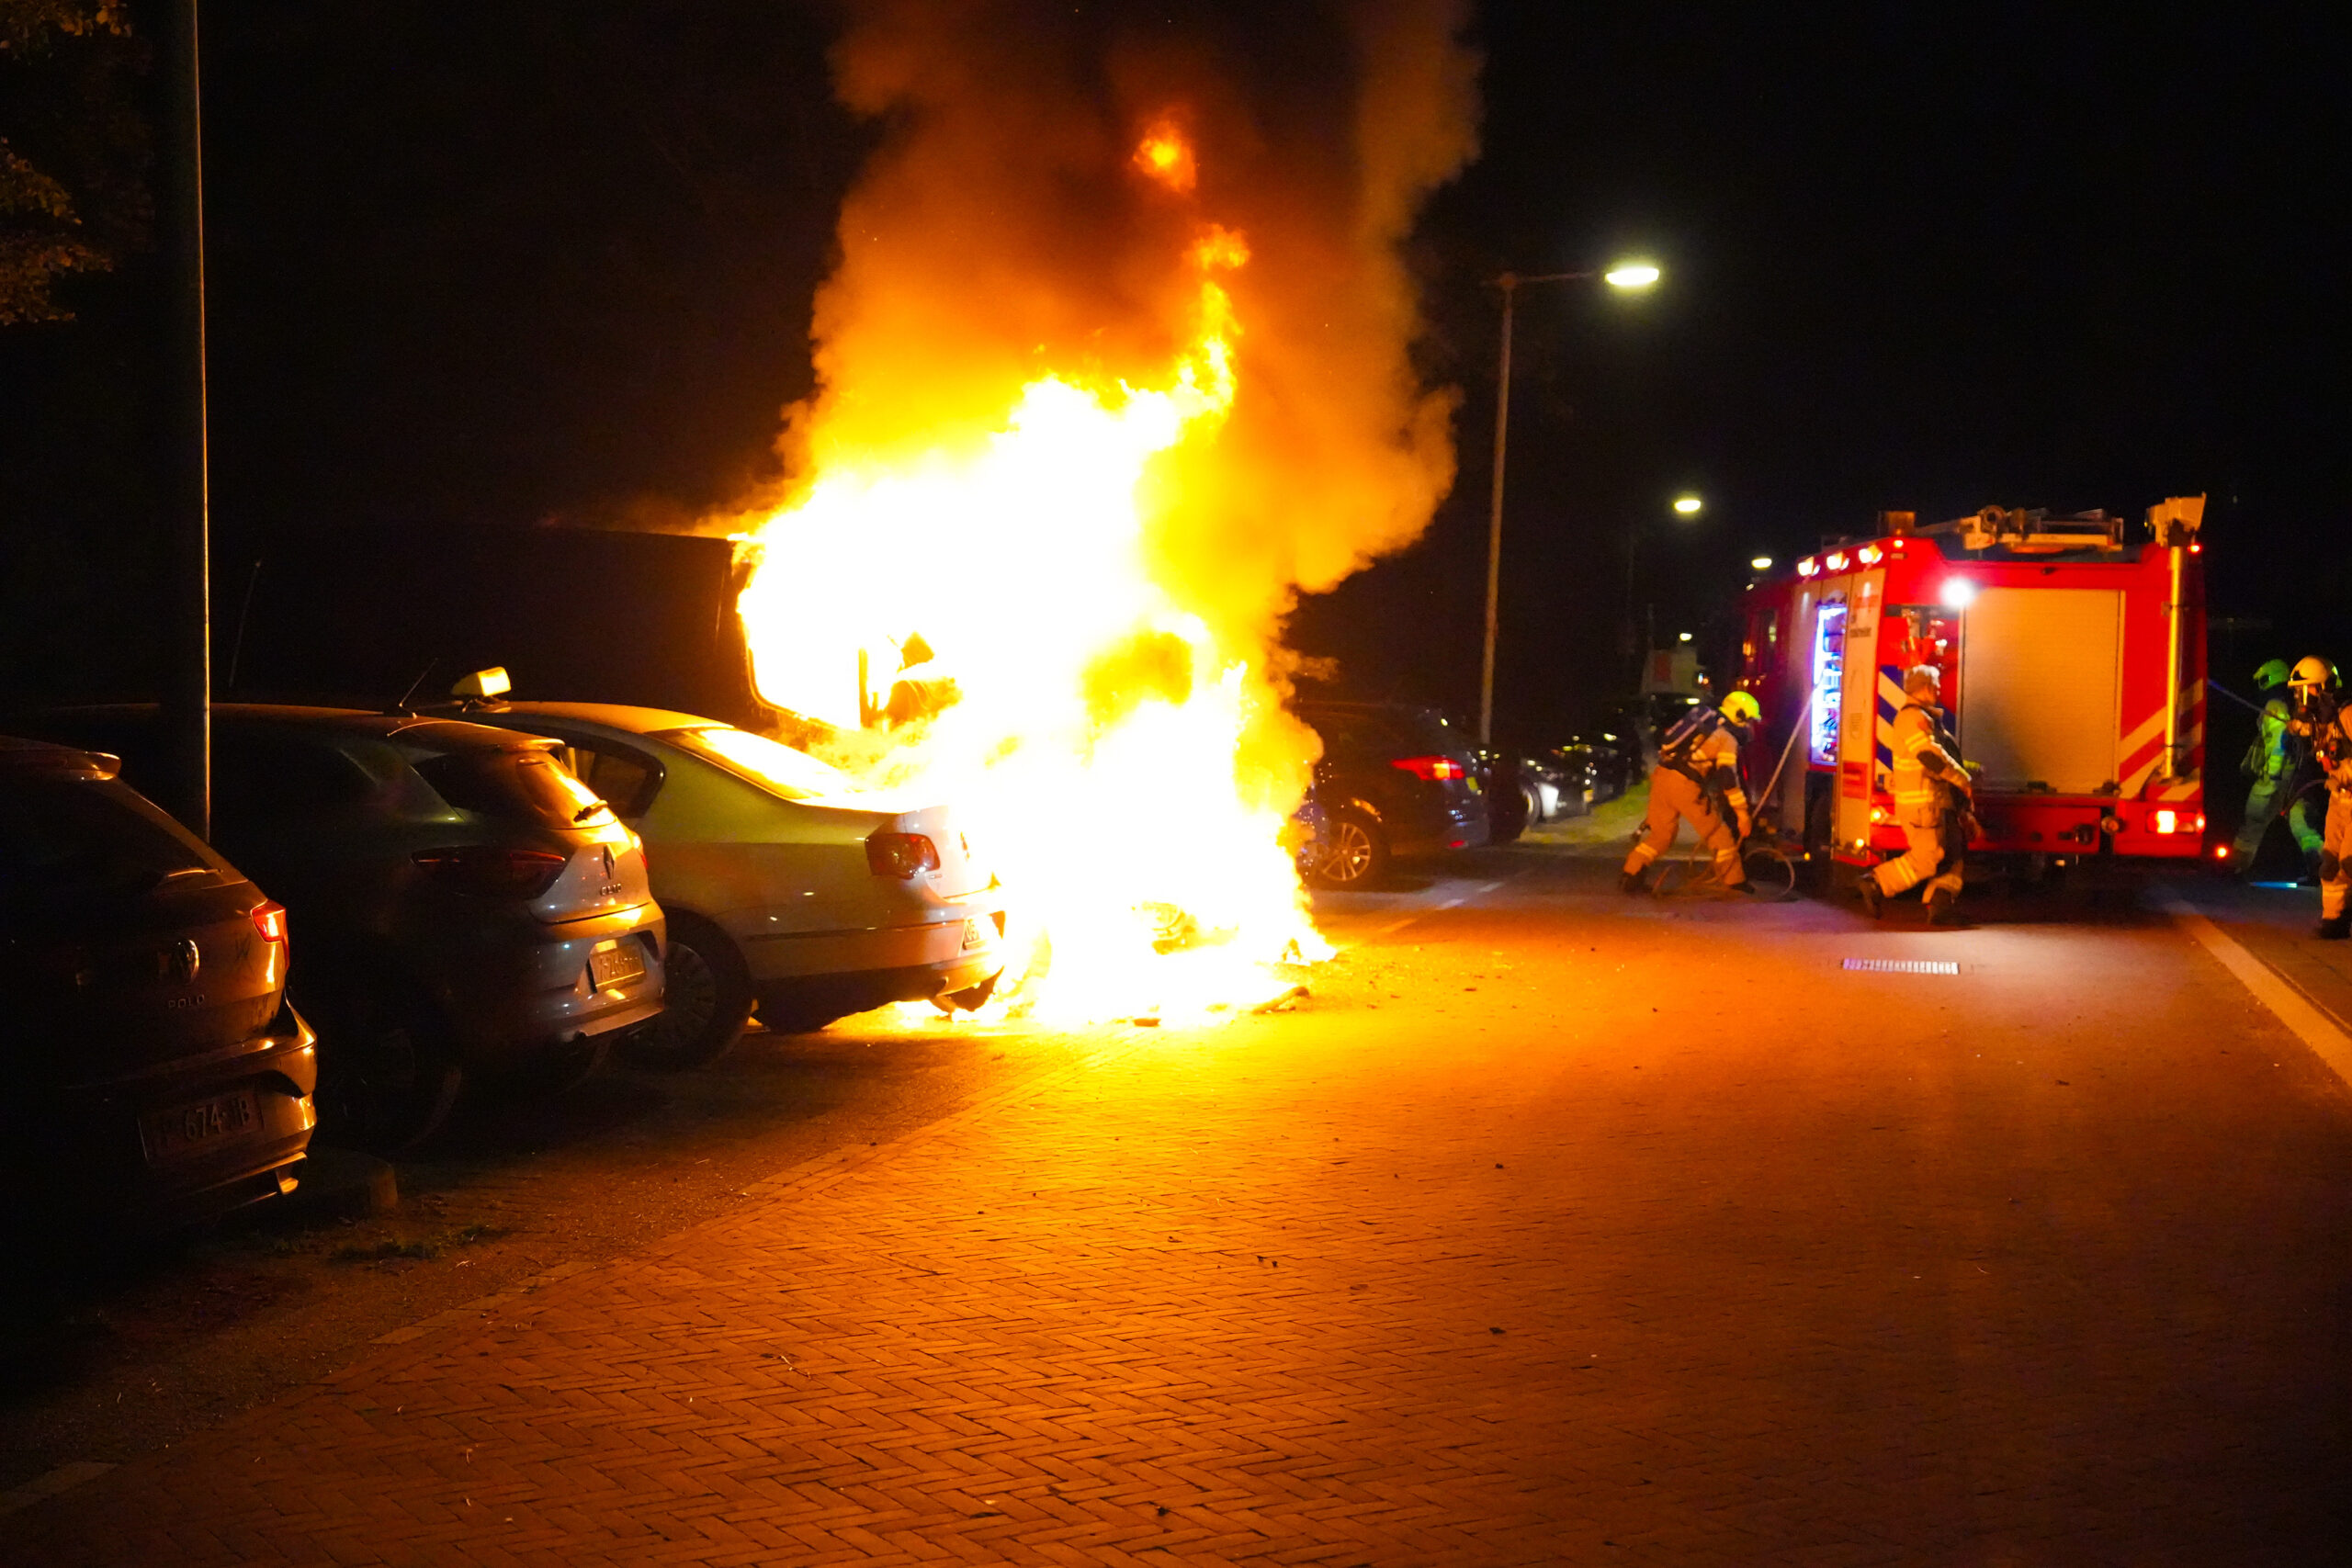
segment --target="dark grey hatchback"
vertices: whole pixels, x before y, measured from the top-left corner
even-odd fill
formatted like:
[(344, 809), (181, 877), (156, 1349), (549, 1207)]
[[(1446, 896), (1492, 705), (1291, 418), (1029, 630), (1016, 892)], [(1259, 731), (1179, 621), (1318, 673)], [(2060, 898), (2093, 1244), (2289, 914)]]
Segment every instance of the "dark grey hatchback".
[(0, 981), (9, 998), (8, 1092), (0, 1099), (0, 1168), (7, 1171), (7, 1223), (14, 1228), (78, 1227), (93, 1217), (159, 1222), (200, 1218), (292, 1190), (314, 1124), (315, 1038), (288, 1000), (288, 916), (244, 875), (118, 779), (115, 758), (0, 736)]
[[(528, 1089), (560, 1089), (593, 1069), (616, 1034), (658, 1016), (663, 990), (663, 919), (650, 892), (641, 842), (559, 759), (552, 742), (458, 720), (340, 709), (231, 704), (214, 708), (214, 841), (283, 900), (302, 930), (306, 953), (295, 993), (322, 1035), (319, 1099), (331, 1132), (379, 1149), (404, 1146), (426, 1136), (447, 1114), (469, 1073)], [(117, 752), (133, 784), (161, 761), (160, 731), (152, 705), (57, 710), (11, 722), (51, 739)]]

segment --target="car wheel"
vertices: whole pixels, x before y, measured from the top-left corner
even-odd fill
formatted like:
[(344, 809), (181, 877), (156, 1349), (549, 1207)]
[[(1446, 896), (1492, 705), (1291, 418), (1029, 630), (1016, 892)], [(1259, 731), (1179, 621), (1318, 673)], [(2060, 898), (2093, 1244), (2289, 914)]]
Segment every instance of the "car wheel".
[(1525, 805), (1525, 822), (1529, 825), (1538, 825), (1548, 819), (1544, 810), (1541, 792), (1534, 785), (1523, 785), (1521, 791)]
[(1328, 842), (1317, 861), (1314, 879), (1323, 886), (1337, 889), (1354, 889), (1374, 885), (1386, 875), (1392, 856), (1380, 826), (1364, 813), (1344, 808), (1329, 817)]
[(345, 1006), (318, 1009), (322, 1023), (317, 1101), (328, 1134), (379, 1153), (412, 1148), (440, 1127), (458, 1099), (465, 1079), (451, 1032), (432, 1001), (419, 993), (345, 998)]
[(976, 1011), (989, 1002), (1004, 972), (1000, 970), (977, 985), (933, 998), (933, 1005), (944, 1012), (952, 1014), (956, 1011)]
[(779, 1000), (760, 1005), (758, 1016), (763, 1027), (775, 1033), (792, 1035), (816, 1032), (839, 1019), (848, 1015), (837, 1008), (820, 1003)]
[(733, 943), (714, 925), (695, 916), (673, 913), (668, 917), (663, 1012), (622, 1045), (622, 1054), (632, 1065), (666, 1070), (697, 1067), (718, 1060), (736, 1043), (750, 1019), (754, 999), (748, 972)]

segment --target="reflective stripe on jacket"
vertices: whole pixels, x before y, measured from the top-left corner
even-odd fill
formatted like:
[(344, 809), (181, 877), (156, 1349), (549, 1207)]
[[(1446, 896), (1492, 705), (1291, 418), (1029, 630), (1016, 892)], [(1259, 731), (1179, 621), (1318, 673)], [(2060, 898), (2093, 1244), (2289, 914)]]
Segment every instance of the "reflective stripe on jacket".
[(1941, 823), (1942, 796), (1934, 780), (1941, 774), (1961, 775), (1960, 762), (1939, 744), (1938, 728), (1932, 711), (1917, 703), (1906, 703), (1895, 716), (1893, 727), (1892, 790), (1898, 825), (1933, 829)]

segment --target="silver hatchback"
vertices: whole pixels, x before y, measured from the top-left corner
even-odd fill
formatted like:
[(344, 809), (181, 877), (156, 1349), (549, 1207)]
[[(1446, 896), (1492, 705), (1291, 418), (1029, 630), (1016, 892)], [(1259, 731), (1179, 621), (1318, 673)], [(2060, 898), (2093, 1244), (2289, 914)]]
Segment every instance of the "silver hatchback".
[[(654, 1021), (662, 1007), (665, 931), (639, 837), (566, 767), (556, 745), (501, 728), (411, 714), (237, 704), (215, 708), (215, 842), (286, 905), (305, 942), (295, 996), (321, 1032), (319, 1104), (330, 1130), (376, 1147), (397, 1147), (420, 1140), (443, 1120), (469, 1075), (544, 1091), (564, 1087), (593, 1069), (616, 1034)], [(142, 706), (56, 711), (24, 722), (30, 733), (119, 754), (134, 784), (162, 761), (155, 710)]]

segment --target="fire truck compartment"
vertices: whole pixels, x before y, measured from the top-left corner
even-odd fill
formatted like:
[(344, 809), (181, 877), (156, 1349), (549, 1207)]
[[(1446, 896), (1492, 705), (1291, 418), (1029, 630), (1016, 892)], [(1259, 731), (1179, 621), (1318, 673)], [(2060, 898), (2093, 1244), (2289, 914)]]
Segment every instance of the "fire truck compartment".
[(2123, 619), (2121, 592), (2110, 589), (1986, 588), (1969, 607), (1962, 649), (1958, 729), (1964, 755), (1984, 768), (1984, 786), (1990, 792), (2030, 791), (2081, 796), (2112, 792), (2119, 776), (2119, 704)]

